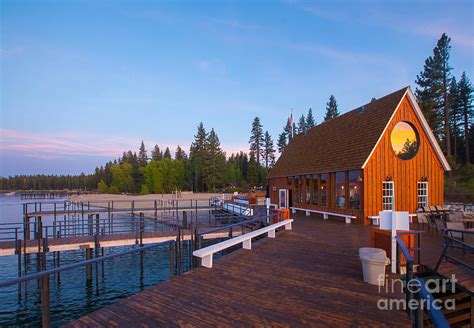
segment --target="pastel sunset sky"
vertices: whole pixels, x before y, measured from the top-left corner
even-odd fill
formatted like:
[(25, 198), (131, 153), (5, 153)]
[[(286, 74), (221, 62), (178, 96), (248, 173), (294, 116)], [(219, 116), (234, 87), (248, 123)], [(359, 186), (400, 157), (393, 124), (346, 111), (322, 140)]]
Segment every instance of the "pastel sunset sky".
[(276, 139), (293, 107), (295, 120), (311, 107), (318, 122), (322, 121), (329, 96), (334, 93), (342, 113), (408, 85), (415, 89), (415, 79), (442, 33), (446, 32), (452, 39), (451, 63), (457, 79), (464, 70), (474, 80), (474, 1), (321, 1), (315, 2), (283, 1), (16, 1), (2, 0), (0, 5), (0, 176), (20, 174), (63, 174), (92, 173), (95, 167), (115, 158), (128, 149), (137, 150), (142, 139), (149, 150), (156, 144), (174, 150), (178, 144), (188, 151), (198, 124), (202, 121), (207, 129), (215, 129), (227, 153), (248, 149), (251, 122), (256, 115), (260, 117), (264, 128)]

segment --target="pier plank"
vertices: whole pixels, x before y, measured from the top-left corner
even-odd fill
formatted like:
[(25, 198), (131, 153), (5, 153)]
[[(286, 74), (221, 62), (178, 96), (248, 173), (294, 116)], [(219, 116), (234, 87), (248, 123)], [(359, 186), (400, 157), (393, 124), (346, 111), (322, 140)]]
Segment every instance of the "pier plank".
[(254, 242), (252, 251), (241, 249), (216, 260), (212, 269), (200, 267), (169, 281), (162, 283), (114, 304), (105, 307), (73, 322), (68, 323), (65, 327), (99, 326), (114, 326), (118, 327), (135, 326), (278, 326), (366, 326), (370, 327), (391, 326), (411, 326), (406, 313), (398, 311), (382, 311), (377, 308), (377, 301), (382, 298), (405, 298), (399, 291), (389, 294), (375, 286), (363, 283), (357, 248), (370, 245), (370, 234), (367, 227), (320, 220), (313, 217), (298, 216), (291, 231), (280, 231), (275, 239), (265, 239)]

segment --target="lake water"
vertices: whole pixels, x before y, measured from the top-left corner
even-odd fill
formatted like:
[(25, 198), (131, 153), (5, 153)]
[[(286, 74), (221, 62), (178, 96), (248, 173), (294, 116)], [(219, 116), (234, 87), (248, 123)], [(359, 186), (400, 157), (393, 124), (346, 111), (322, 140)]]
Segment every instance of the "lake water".
[[(51, 322), (52, 326), (57, 326), (91, 312), (105, 305), (110, 304), (170, 278), (170, 252), (168, 244), (159, 244), (141, 253), (136, 253), (115, 258), (92, 266), (92, 275), (87, 279), (86, 268), (82, 267), (50, 276), (50, 288)], [(39, 326), (41, 322), (41, 310), (39, 286), (37, 279), (22, 284), (20, 289), (17, 285), (0, 289), (0, 326)], [(30, 200), (22, 200), (16, 196), (8, 197), (0, 194), (0, 223), (22, 222), (23, 203)], [(18, 278), (18, 256), (0, 256), (0, 282)], [(60, 252), (60, 265), (63, 266), (85, 260), (85, 250)], [(37, 271), (37, 254), (29, 254), (26, 259), (26, 272), (30, 274)], [(190, 245), (186, 242), (183, 246), (183, 271), (189, 270)], [(104, 255), (125, 251), (137, 246), (117, 247), (104, 249)], [(56, 259), (56, 254), (48, 252), (46, 260), (47, 269), (53, 268)], [(23, 261), (22, 266), (23, 273), (25, 269)], [(22, 255), (22, 261), (26, 258)]]

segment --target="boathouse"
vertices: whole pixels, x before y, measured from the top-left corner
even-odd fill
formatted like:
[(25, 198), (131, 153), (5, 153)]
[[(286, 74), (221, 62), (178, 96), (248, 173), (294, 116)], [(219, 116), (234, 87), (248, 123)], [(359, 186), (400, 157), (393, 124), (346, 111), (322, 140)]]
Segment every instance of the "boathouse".
[(341, 215), (352, 216), (355, 222), (363, 224), (370, 224), (369, 216), (377, 216), (381, 210), (407, 211), (411, 213), (424, 206), (443, 205), (444, 174), (450, 167), (410, 88), (407, 87), (373, 101), (308, 130), (306, 134), (302, 133), (294, 136), (274, 166), (267, 175), (269, 192), (272, 204), (284, 208), (322, 214), (326, 217)]

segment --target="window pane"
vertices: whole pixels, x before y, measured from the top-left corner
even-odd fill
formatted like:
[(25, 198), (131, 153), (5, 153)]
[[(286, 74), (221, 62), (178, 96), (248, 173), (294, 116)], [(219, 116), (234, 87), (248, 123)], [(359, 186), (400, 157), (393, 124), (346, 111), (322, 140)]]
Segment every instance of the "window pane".
[(318, 183), (319, 181), (319, 177), (318, 175), (314, 175), (313, 178), (313, 203), (314, 205), (318, 205), (319, 199), (319, 187)]
[(326, 174), (322, 174), (321, 177), (320, 185), (321, 191), (321, 205), (323, 206), (327, 206), (327, 179), (328, 175)]
[(394, 127), (391, 133), (391, 142), (392, 148), (396, 155), (400, 158), (406, 160), (413, 158), (416, 154), (418, 150), (419, 146), (419, 138), (418, 133), (415, 127), (411, 124), (407, 122), (399, 121)]
[(351, 209), (355, 209), (359, 210), (360, 208), (360, 200), (361, 184), (360, 173), (359, 169), (354, 171), (349, 171), (349, 208)]
[(311, 200), (311, 181), (307, 176), (305, 180), (306, 184), (306, 204), (310, 204)]
[(345, 172), (337, 172), (336, 175), (336, 207), (339, 208), (345, 208), (345, 180)]

